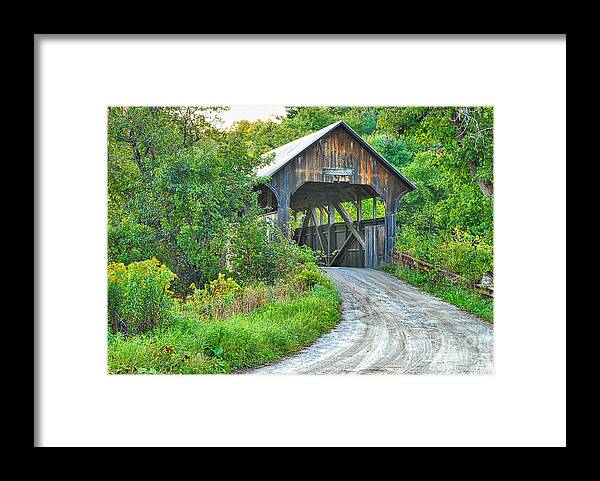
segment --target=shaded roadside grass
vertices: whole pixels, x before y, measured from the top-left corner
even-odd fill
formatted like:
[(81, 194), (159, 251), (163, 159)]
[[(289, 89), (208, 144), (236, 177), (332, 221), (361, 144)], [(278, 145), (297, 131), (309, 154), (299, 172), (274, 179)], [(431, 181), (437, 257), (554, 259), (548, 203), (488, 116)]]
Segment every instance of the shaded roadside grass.
[(170, 321), (148, 333), (125, 338), (121, 333), (109, 334), (108, 351), (108, 372), (114, 374), (194, 374), (227, 373), (268, 363), (297, 351), (331, 329), (340, 319), (340, 298), (337, 289), (332, 285), (324, 286), (318, 285), (303, 296), (284, 301), (273, 301), (258, 309), (222, 320), (209, 320), (182, 309), (172, 308), (170, 315)]
[(389, 265), (383, 268), (383, 270), (406, 282), (427, 292), (457, 307), (491, 322), (493, 322), (493, 300), (486, 297), (474, 290), (464, 286), (455, 284), (444, 277), (439, 275), (435, 272), (427, 272), (402, 266)]

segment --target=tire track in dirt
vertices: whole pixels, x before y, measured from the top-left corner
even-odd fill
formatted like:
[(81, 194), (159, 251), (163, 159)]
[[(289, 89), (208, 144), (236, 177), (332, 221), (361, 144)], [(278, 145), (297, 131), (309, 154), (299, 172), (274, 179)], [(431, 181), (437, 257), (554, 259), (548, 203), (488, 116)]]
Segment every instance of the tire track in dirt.
[(384, 272), (371, 269), (345, 268), (324, 268), (340, 289), (342, 300), (342, 320), (334, 329), (300, 352), (276, 363), (258, 368), (248, 372), (255, 374), (382, 374), (490, 374), (493, 370), (493, 329), (492, 325), (420, 290)]

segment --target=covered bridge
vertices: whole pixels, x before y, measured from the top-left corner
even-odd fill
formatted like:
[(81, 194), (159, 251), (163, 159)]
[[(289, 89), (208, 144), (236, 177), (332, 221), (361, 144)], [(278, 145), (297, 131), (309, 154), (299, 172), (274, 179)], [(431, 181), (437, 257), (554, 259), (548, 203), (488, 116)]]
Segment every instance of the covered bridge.
[[(331, 266), (373, 267), (389, 262), (395, 242), (396, 230), (396, 212), (400, 198), (416, 187), (349, 126), (343, 121), (338, 121), (318, 131), (291, 142), (265, 154), (271, 159), (269, 164), (259, 169), (257, 173), (259, 177), (270, 177), (269, 182), (259, 186), (259, 202), (264, 209), (275, 216), (277, 224), (287, 236), (291, 236), (301, 245), (309, 245), (313, 250), (322, 252), (322, 258), (325, 264)], [(362, 212), (364, 199), (372, 199), (370, 212)], [(289, 228), (290, 210), (293, 214), (297, 225), (292, 233)], [(377, 202), (383, 203), (385, 214), (382, 218), (377, 216)], [(341, 221), (336, 223), (336, 211)]]

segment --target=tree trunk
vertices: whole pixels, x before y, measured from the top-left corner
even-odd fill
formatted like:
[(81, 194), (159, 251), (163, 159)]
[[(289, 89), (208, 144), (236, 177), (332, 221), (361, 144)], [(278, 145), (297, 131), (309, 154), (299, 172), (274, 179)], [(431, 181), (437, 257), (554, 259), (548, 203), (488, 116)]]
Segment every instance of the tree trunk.
[[(493, 182), (484, 181), (480, 180), (481, 181), (477, 181), (477, 184), (484, 196), (493, 196)], [(474, 177), (476, 173), (476, 170), (479, 164), (477, 161), (469, 161), (468, 164), (471, 177)]]
[(493, 196), (493, 184), (489, 182), (482, 181), (478, 181), (477, 183), (480, 189), (484, 196)]

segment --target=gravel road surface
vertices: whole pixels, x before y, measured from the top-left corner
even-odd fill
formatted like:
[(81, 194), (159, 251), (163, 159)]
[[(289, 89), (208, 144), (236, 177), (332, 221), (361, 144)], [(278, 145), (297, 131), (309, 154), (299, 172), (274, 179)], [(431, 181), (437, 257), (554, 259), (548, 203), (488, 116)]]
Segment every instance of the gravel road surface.
[(343, 319), (334, 329), (300, 352), (276, 363), (251, 370), (250, 374), (491, 374), (493, 370), (493, 328), (492, 324), (464, 312), (384, 272), (371, 269), (337, 267), (324, 269), (341, 290)]

